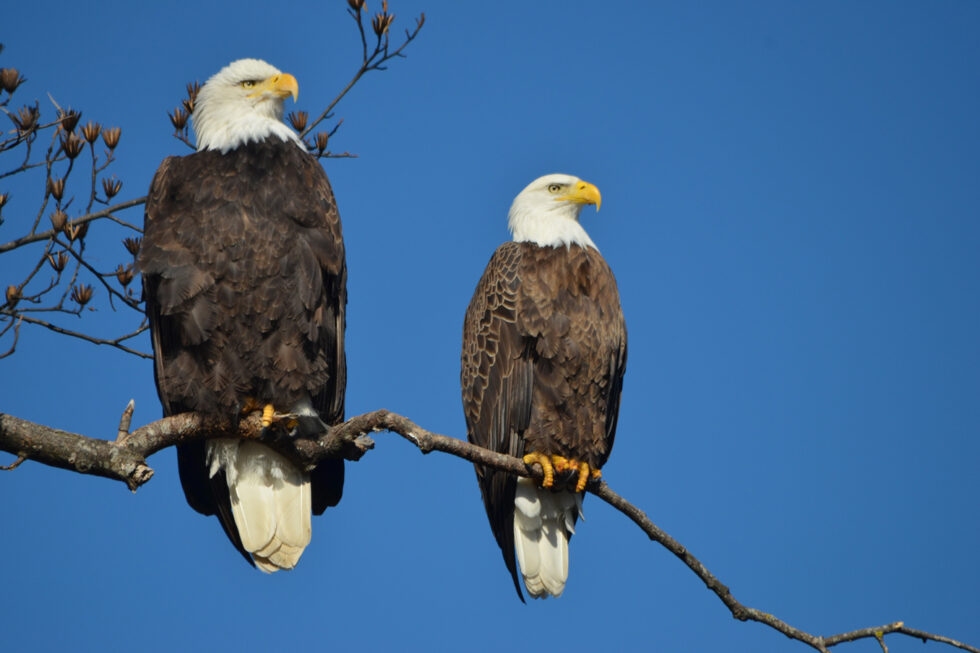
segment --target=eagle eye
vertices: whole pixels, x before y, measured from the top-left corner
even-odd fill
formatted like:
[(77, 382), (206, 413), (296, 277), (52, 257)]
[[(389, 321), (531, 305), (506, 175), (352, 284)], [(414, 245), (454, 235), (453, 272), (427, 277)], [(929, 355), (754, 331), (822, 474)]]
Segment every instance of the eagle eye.
[(561, 189), (561, 185), (557, 184), (550, 184), (548, 187), (548, 191), (551, 193), (556, 193), (560, 191)]
[(244, 80), (240, 83), (243, 88), (248, 89), (253, 88), (256, 84), (255, 80)]

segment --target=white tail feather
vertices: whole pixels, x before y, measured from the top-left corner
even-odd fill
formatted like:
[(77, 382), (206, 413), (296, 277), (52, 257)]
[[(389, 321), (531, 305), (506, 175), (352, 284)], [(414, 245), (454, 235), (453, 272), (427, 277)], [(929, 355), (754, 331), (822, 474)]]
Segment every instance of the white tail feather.
[(573, 532), (573, 521), (581, 505), (581, 498), (576, 493), (567, 491), (557, 492), (540, 488), (530, 479), (520, 478), (517, 482), (514, 516), (514, 539), (518, 562), (528, 593), (534, 598), (546, 598), (550, 595), (557, 597), (563, 593), (568, 574), (568, 535)]
[(245, 549), (251, 553), (258, 568), (269, 573), (282, 569), (293, 569), (311, 539), (311, 487), (309, 475), (270, 448), (255, 442), (226, 439), (219, 439), (208, 442), (208, 458), (212, 477), (222, 468), (226, 475), (234, 520)]

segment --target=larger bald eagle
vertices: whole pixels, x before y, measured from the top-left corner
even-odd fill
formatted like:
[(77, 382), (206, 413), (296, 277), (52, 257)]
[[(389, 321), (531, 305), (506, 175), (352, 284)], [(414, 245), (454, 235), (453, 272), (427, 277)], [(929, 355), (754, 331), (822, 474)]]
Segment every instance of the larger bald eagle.
[(581, 509), (582, 493), (590, 477), (597, 477), (613, 446), (627, 349), (626, 331), (614, 275), (577, 219), (584, 204), (601, 204), (598, 188), (569, 175), (547, 175), (532, 182), (514, 199), (508, 218), (514, 240), (498, 247), (477, 286), (464, 318), (461, 383), (468, 438), (474, 444), (541, 465), (546, 474), (541, 484), (477, 465), (476, 471), (490, 525), (522, 602), (514, 549), (526, 589), (533, 598), (562, 595), (568, 575), (568, 542)]
[[(241, 413), (262, 407), (266, 425), (286, 413), (299, 434), (313, 434), (343, 419), (346, 370), (344, 347), (346, 268), (340, 221), (331, 187), (322, 167), (305, 149), (298, 135), (282, 122), (284, 98), (298, 95), (297, 79), (260, 60), (245, 59), (233, 62), (209, 79), (198, 93), (192, 116), (198, 152), (187, 156), (166, 158), (154, 176), (145, 207), (145, 231), (139, 262), (152, 338), (157, 389), (166, 415), (192, 411), (237, 421)], [(248, 562), (267, 572), (294, 568), (311, 537), (311, 511), (318, 515), (341, 499), (344, 471), (342, 460), (327, 460), (309, 474), (263, 444), (235, 439), (208, 439), (177, 446), (181, 482), (188, 504), (200, 513), (217, 516), (227, 536)]]

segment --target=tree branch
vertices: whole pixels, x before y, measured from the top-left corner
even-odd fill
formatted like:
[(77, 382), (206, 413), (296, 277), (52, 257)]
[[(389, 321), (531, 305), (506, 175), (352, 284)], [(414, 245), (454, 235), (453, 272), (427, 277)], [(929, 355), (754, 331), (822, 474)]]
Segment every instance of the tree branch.
[[(365, 73), (374, 70), (385, 70), (382, 64), (395, 57), (403, 57), (402, 52), (417, 36), (425, 21), (424, 12), (416, 21), (416, 28), (411, 32), (405, 31), (405, 40), (396, 50), (389, 52), (386, 26), (383, 32), (377, 34), (377, 41), (374, 51), (369, 55), (367, 51), (367, 44), (363, 21), (363, 5), (356, 10), (348, 10), (349, 14), (353, 17), (357, 24), (362, 42), (362, 63), (352, 78), (316, 119), (300, 132), (300, 137), (304, 138), (321, 122), (331, 116), (331, 112), (345, 95), (351, 90)], [(393, 15), (383, 13), (378, 16), (384, 16), (389, 26), (388, 15), (393, 19)]]
[[(119, 211), (145, 203), (146, 196), (122, 202), (97, 212), (93, 212), (77, 218), (72, 219), (72, 225), (80, 225), (96, 219), (109, 217), (112, 218), (111, 213)], [(26, 235), (22, 237), (0, 245), (0, 254), (30, 243), (50, 239), (58, 233), (54, 228), (43, 232)]]
[[(65, 469), (122, 481), (134, 492), (153, 477), (153, 471), (146, 463), (146, 458), (164, 448), (208, 437), (235, 437), (262, 441), (309, 471), (323, 460), (333, 458), (358, 460), (375, 445), (369, 434), (382, 431), (397, 433), (414, 444), (423, 454), (439, 451), (476, 463), (524, 477), (542, 479), (543, 471), (539, 465), (527, 465), (520, 459), (488, 450), (459, 439), (431, 432), (405, 417), (383, 409), (353, 417), (315, 438), (292, 438), (277, 424), (263, 430), (259, 413), (252, 413), (237, 423), (190, 413), (168, 417), (128, 432), (134, 404), (130, 401), (123, 413), (116, 438), (112, 440), (96, 439), (52, 428), (0, 413), (0, 449), (18, 456), (14, 463), (1, 469), (12, 470), (26, 459)], [(980, 653), (979, 649), (949, 638), (906, 627), (901, 621), (825, 637), (814, 635), (798, 629), (772, 615), (744, 605), (686, 548), (650, 520), (645, 513), (612, 490), (604, 481), (592, 480), (586, 489), (630, 518), (646, 534), (676, 556), (701, 579), (738, 620), (758, 622), (824, 653), (838, 644), (874, 637), (885, 651), (884, 635), (898, 634), (941, 643), (974, 653)]]
[[(23, 312), (14, 312), (0, 309), (0, 314), (18, 321), (18, 327), (20, 321), (46, 328), (57, 333), (81, 339), (97, 345), (107, 345), (146, 359), (152, 359), (153, 355), (126, 346), (121, 343), (147, 330), (150, 326), (144, 323), (134, 331), (130, 333), (111, 340), (98, 338), (64, 328), (49, 322), (25, 315)], [(10, 351), (13, 351), (13, 345)]]

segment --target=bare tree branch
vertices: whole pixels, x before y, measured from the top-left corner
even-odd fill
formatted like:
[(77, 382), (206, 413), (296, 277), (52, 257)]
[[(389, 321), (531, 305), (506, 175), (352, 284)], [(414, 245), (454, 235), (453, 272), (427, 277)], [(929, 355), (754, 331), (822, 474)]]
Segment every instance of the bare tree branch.
[[(879, 637), (892, 632), (904, 634), (924, 641), (935, 641), (940, 643), (944, 643), (957, 648), (975, 653), (980, 649), (941, 635), (936, 635), (919, 630), (905, 627), (902, 621), (897, 623), (882, 627), (875, 632), (875, 637)], [(850, 641), (864, 637), (864, 634), (854, 636), (850, 633), (843, 633), (832, 638), (835, 644), (839, 642)], [(890, 630), (890, 626), (897, 626), (894, 630)], [(864, 631), (853, 631), (862, 633)]]
[(373, 52), (369, 54), (367, 48), (367, 44), (363, 20), (363, 2), (355, 9), (349, 9), (348, 12), (356, 22), (360, 33), (362, 44), (362, 62), (358, 70), (348, 83), (331, 102), (323, 112), (301, 132), (300, 137), (304, 138), (321, 122), (331, 116), (331, 112), (345, 95), (351, 90), (364, 74), (372, 70), (385, 70), (384, 63), (395, 57), (403, 57), (402, 52), (416, 37), (424, 24), (425, 20), (424, 12), (416, 21), (416, 26), (413, 32), (405, 31), (406, 39), (396, 50), (389, 52), (388, 29), (395, 15), (387, 13), (387, 4), (384, 10), (376, 19), (383, 17), (384, 27), (380, 32), (376, 27), (377, 41)]
[(66, 244), (55, 237), (53, 241), (75, 258), (77, 262), (99, 280), (106, 290), (109, 298), (110, 306), (115, 309), (112, 299), (114, 297), (118, 298), (123, 304), (133, 309), (141, 314), (144, 312), (139, 307), (140, 301), (131, 296), (121, 293), (111, 286), (106, 279), (106, 277), (116, 276), (116, 272), (100, 272), (87, 262), (82, 254), (74, 251), (70, 244)]
[(137, 330), (114, 339), (102, 339), (64, 328), (46, 321), (25, 315), (21, 312), (17, 314), (4, 310), (0, 310), (0, 315), (7, 316), (28, 323), (41, 326), (57, 333), (81, 339), (94, 344), (111, 346), (133, 355), (152, 360), (152, 354), (133, 349), (120, 343), (138, 335), (148, 329), (148, 324), (144, 323)]
[(0, 470), (7, 471), (11, 471), (15, 469), (22, 463), (27, 460), (26, 456), (21, 455), (16, 458), (14, 462), (9, 465), (0, 465)]
[[(145, 203), (146, 196), (135, 199), (124, 201), (100, 211), (89, 213), (81, 217), (72, 219), (72, 225), (80, 225), (101, 218), (110, 218), (112, 213)], [(43, 232), (27, 235), (0, 245), (0, 254), (30, 243), (47, 240), (60, 233), (53, 228)], [(121, 223), (140, 232), (140, 230), (124, 222), (116, 220)]]
[[(23, 224), (21, 236), (0, 244), (0, 255), (37, 243), (41, 254), (23, 265), (21, 279), (9, 279), (0, 302), (0, 336), (8, 339), (0, 349), (0, 360), (15, 353), (22, 325), (39, 325), (57, 333), (116, 348), (145, 358), (149, 355), (120, 344), (146, 328), (141, 327), (132, 334), (113, 339), (96, 337), (68, 328), (65, 324), (29, 316), (44, 312), (81, 317), (93, 298), (93, 289), (102, 286), (106, 294), (99, 292), (97, 302), (105, 301), (115, 311), (117, 300), (140, 313), (141, 298), (129, 286), (137, 273), (132, 262), (125, 260), (112, 271), (100, 271), (86, 251), (89, 222), (103, 219), (142, 234), (135, 221), (121, 219), (117, 213), (146, 203), (145, 196), (110, 205), (122, 188), (122, 181), (107, 171), (115, 161), (122, 128), (108, 126), (91, 119), (81, 124), (81, 111), (63, 107), (49, 93), (48, 97), (57, 114), (56, 120), (43, 120), (37, 100), (16, 110), (9, 108), (13, 91), (26, 80), (16, 69), (5, 69), (3, 87), (0, 91), (0, 113), (12, 121), (14, 129), (0, 137), (0, 154), (6, 154), (1, 179), (23, 174), (25, 179), (44, 181), (34, 215), (17, 216)], [(386, 70), (385, 63), (396, 57), (404, 57), (403, 51), (418, 35), (426, 19), (422, 13), (397, 47), (390, 46), (390, 35), (395, 17), (384, 0), (379, 13), (368, 15), (364, 0), (348, 0), (361, 43), (361, 63), (354, 76), (310, 125), (306, 111), (290, 115), (290, 121), (305, 143), (307, 150), (319, 159), (357, 157), (349, 151), (336, 152), (326, 147), (344, 120), (309, 138), (305, 138), (317, 124), (333, 116), (332, 110), (369, 70)], [(194, 151), (188, 132), (200, 83), (187, 84), (187, 96), (168, 115), (175, 137)], [(125, 238), (124, 243), (131, 256), (137, 255), (139, 238)], [(50, 266), (55, 275), (47, 282), (40, 274)], [(69, 211), (73, 205), (84, 215), (70, 219)], [(9, 193), (0, 193), (0, 212), (9, 198)], [(46, 214), (52, 227), (42, 230)], [(107, 149), (97, 154), (99, 140)], [(374, 32), (374, 43), (370, 43), (369, 28)], [(12, 157), (17, 161), (8, 169)]]
[[(115, 441), (96, 439), (59, 430), (0, 413), (0, 449), (16, 455), (18, 460), (4, 469), (13, 469), (26, 459), (65, 469), (122, 481), (133, 491), (153, 477), (153, 470), (145, 463), (148, 456), (168, 447), (206, 437), (237, 437), (262, 441), (308, 470), (329, 457), (359, 460), (375, 444), (369, 435), (381, 431), (397, 433), (414, 444), (423, 454), (439, 451), (476, 463), (524, 477), (542, 479), (543, 471), (539, 465), (527, 465), (520, 459), (484, 449), (459, 439), (431, 432), (405, 417), (386, 410), (380, 410), (353, 417), (316, 438), (292, 438), (276, 426), (263, 430), (258, 412), (243, 418), (238, 424), (188, 413), (162, 419), (127, 433), (133, 409), (132, 400), (124, 410)], [(630, 518), (646, 534), (680, 559), (725, 605), (736, 620), (758, 622), (824, 653), (835, 645), (867, 638), (876, 638), (886, 652), (883, 636), (898, 634), (946, 644), (963, 650), (980, 653), (979, 649), (946, 637), (908, 628), (901, 621), (825, 637), (811, 634), (794, 627), (772, 615), (742, 604), (690, 551), (651, 521), (645, 513), (612, 490), (604, 481), (592, 480), (586, 489)]]

